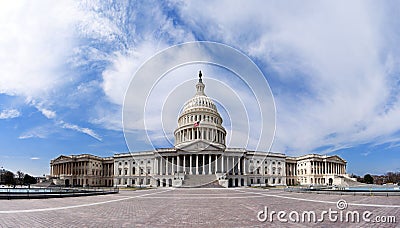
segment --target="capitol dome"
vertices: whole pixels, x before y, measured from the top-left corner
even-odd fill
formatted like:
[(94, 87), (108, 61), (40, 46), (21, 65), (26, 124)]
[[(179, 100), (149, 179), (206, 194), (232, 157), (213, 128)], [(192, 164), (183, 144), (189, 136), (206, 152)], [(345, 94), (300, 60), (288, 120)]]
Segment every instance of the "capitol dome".
[(204, 141), (210, 144), (225, 150), (225, 142), (226, 132), (222, 124), (222, 119), (215, 104), (204, 92), (205, 86), (202, 81), (202, 74), (200, 70), (199, 75), (199, 80), (196, 86), (196, 92), (195, 96), (184, 103), (182, 111), (178, 119), (178, 128), (174, 131), (175, 139), (175, 147), (180, 148), (197, 141)]

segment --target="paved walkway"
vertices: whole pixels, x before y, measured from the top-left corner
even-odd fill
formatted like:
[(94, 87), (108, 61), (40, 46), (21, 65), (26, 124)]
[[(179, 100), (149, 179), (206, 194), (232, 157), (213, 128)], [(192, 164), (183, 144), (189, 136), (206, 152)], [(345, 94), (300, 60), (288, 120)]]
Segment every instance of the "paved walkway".
[[(170, 227), (174, 226), (187, 227), (271, 227), (280, 227), (284, 226), (307, 227), (313, 226), (318, 227), (400, 227), (400, 197), (352, 196), (322, 195), (285, 192), (281, 190), (267, 190), (246, 188), (228, 189), (173, 189), (166, 188), (161, 189), (134, 191), (122, 191), (118, 194), (70, 198), (48, 199), (14, 200), (0, 200), (0, 227), (131, 227), (135, 226), (154, 227)], [(318, 219), (323, 211), (333, 210), (342, 211), (344, 217), (347, 211), (356, 211), (361, 215), (368, 210), (372, 213), (369, 217), (371, 222), (350, 223), (340, 221), (330, 222), (327, 214), (323, 222), (312, 223), (306, 222), (279, 222), (276, 214), (273, 215), (273, 222), (260, 222), (257, 218), (258, 211), (264, 211), (266, 206), (269, 214), (272, 211), (284, 211), (288, 214), (284, 218), (289, 219), (289, 213), (293, 211), (294, 219), (297, 212), (301, 216), (302, 212), (314, 210)], [(396, 216), (396, 223), (379, 223), (373, 222), (379, 216)], [(338, 210), (337, 203), (341, 198), (347, 202), (347, 209)]]

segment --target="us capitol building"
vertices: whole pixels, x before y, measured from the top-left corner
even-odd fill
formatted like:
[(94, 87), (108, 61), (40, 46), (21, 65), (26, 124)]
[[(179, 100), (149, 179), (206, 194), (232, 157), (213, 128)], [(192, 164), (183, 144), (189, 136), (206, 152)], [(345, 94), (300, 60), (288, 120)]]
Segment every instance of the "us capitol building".
[(178, 125), (174, 132), (175, 144), (173, 148), (169, 148), (119, 154), (105, 158), (87, 154), (66, 156), (62, 155), (50, 161), (51, 177), (55, 184), (70, 186), (120, 186), (177, 187), (194, 187), (203, 186), (208, 187), (219, 186), (228, 187), (251, 186), (308, 185), (342, 185), (349, 176), (346, 173), (346, 161), (338, 156), (333, 156), (310, 154), (297, 157), (290, 157), (280, 153), (248, 150), (244, 148), (226, 148), (226, 129), (222, 126), (223, 121), (213, 101), (204, 93), (205, 85), (202, 80), (202, 76), (200, 71), (195, 96), (186, 102), (178, 119)]

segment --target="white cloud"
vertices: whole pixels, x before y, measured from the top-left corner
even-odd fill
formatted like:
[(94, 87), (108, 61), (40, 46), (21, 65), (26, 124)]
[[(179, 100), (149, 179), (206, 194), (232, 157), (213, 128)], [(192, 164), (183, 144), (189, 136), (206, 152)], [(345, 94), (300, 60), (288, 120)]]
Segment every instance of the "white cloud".
[(100, 136), (91, 129), (83, 127), (81, 127), (77, 125), (63, 122), (62, 120), (60, 123), (62, 128), (69, 129), (86, 134), (98, 140), (98, 141), (102, 141), (102, 140), (101, 136)]
[[(108, 100), (117, 107), (113, 113), (106, 111), (107, 115), (104, 114), (104, 108), (98, 108), (99, 112), (97, 117), (93, 118), (92, 123), (101, 123), (103, 127), (114, 130), (119, 129), (121, 131), (122, 109), (125, 93), (133, 76), (143, 63), (159, 51), (169, 46), (169, 41), (174, 43), (195, 40), (190, 31), (185, 30), (181, 27), (173, 23), (172, 19), (165, 15), (160, 5), (146, 4), (134, 8), (129, 8), (121, 5), (115, 6), (129, 11), (130, 18), (125, 18), (127, 15), (106, 11), (99, 19), (98, 16), (92, 17), (93, 20), (107, 20), (107, 28), (112, 28), (107, 33), (114, 34), (118, 34), (119, 38), (125, 45), (115, 51), (108, 56), (108, 60), (111, 64), (102, 72), (102, 76), (103, 82), (101, 86)], [(95, 37), (100, 40), (108, 40), (103, 38), (104, 36), (94, 33), (87, 30), (91, 37)], [(131, 29), (129, 32), (121, 33), (120, 28), (129, 28), (135, 24), (135, 29)], [(142, 15), (140, 11), (147, 11), (146, 15)]]
[(103, 78), (103, 82), (102, 87), (108, 99), (113, 103), (122, 106), (124, 100), (124, 96), (127, 89), (132, 78), (140, 66), (157, 51), (159, 47), (155, 46), (155, 43), (145, 42), (140, 45), (141, 46), (136, 47), (134, 51), (129, 51), (123, 54), (119, 52), (114, 53), (110, 67), (105, 70), (102, 74)]
[[(94, 86), (100, 86), (109, 102), (99, 102), (93, 108), (97, 114), (89, 121), (115, 131), (121, 129), (121, 107), (126, 89), (133, 75), (146, 59), (171, 44), (194, 40), (194, 34), (202, 39), (220, 41), (238, 48), (262, 64), (264, 72), (273, 72), (266, 76), (271, 82), (277, 105), (277, 134), (274, 150), (293, 153), (305, 153), (325, 145), (327, 152), (375, 140), (383, 142), (400, 129), (400, 108), (398, 84), (400, 59), (397, 46), (399, 39), (396, 24), (387, 15), (387, 9), (378, 3), (359, 1), (327, 3), (300, 3), (251, 1), (245, 4), (239, 1), (197, 2), (170, 2), (167, 7), (177, 7), (178, 16), (175, 21), (157, 3), (128, 5), (124, 3), (117, 3), (112, 6), (97, 2), (78, 3), (63, 1), (34, 4), (19, 2), (0, 2), (0, 74), (2, 78), (0, 93), (22, 96), (38, 102), (32, 103), (47, 119), (56, 119), (59, 114), (51, 95), (59, 92), (59, 88), (74, 82), (77, 74), (67, 74), (66, 65), (85, 66), (92, 61), (101, 61), (101, 65), (106, 67), (101, 73), (102, 82)], [(100, 138), (90, 129), (71, 124), (64, 127)], [(23, 133), (20, 138), (43, 137), (47, 136), (41, 130)], [(76, 42), (80, 37), (91, 42)]]
[(0, 4), (0, 74), (2, 78), (0, 86), (0, 93), (12, 95), (19, 95), (36, 98), (46, 96), (54, 92), (54, 89), (61, 86), (70, 79), (65, 75), (65, 62), (71, 52), (73, 41), (72, 37), (74, 25), (77, 19), (77, 13), (76, 8), (71, 2), (63, 1), (54, 2), (46, 1), (39, 4), (32, 4), (28, 1), (20, 1), (16, 2), (8, 1), (2, 1)]
[(20, 112), (18, 110), (14, 109), (5, 109), (0, 112), (0, 119), (8, 119), (15, 118), (20, 116)]
[(39, 109), (38, 107), (38, 109), (46, 118), (51, 119), (55, 118), (56, 116), (56, 112), (48, 109), (42, 108)]
[(29, 159), (34, 160), (40, 160), (40, 158), (38, 157), (32, 157)]
[(277, 132), (274, 150), (298, 154), (309, 152), (326, 145), (327, 152), (384, 138), (396, 133), (400, 127), (400, 104), (398, 100), (398, 76), (393, 76), (393, 62), (398, 62), (400, 56), (384, 50), (389, 40), (393, 45), (395, 37), (384, 37), (383, 33), (393, 35), (393, 29), (385, 23), (386, 9), (379, 4), (361, 1), (326, 3), (289, 3), (285, 2), (269, 3), (255, 1), (247, 3), (227, 1), (207, 4), (194, 2), (184, 2), (180, 4), (180, 16), (207, 39), (216, 39), (237, 47), (265, 65), (264, 71), (275, 73), (266, 77), (273, 81), (272, 88), (275, 95), (277, 110)]

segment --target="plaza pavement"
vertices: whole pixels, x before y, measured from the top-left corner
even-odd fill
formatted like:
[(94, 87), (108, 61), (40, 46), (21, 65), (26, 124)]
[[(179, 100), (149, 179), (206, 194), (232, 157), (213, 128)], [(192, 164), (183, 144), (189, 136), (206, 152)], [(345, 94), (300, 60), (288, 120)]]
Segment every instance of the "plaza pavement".
[[(122, 191), (118, 194), (67, 198), (19, 200), (0, 200), (0, 227), (139, 227), (241, 227), (391, 227), (400, 227), (400, 197), (396, 196), (388, 197), (378, 196), (322, 195), (299, 193), (291, 193), (280, 190), (269, 190), (249, 188), (221, 189), (183, 189), (162, 188), (158, 189), (134, 191)], [(353, 211), (357, 210), (360, 214), (367, 210), (372, 213), (371, 220), (378, 216), (396, 216), (396, 223), (385, 223), (363, 222), (359, 223), (331, 222), (326, 218), (324, 222), (310, 223), (279, 222), (275, 214), (273, 222), (260, 222), (257, 218), (257, 213), (267, 206), (269, 211), (277, 211), (284, 210), (288, 213), (292, 211), (300, 212), (314, 210), (317, 215), (330, 208), (339, 211), (335, 202), (341, 199), (345, 200), (349, 206), (342, 211), (349, 210)]]

